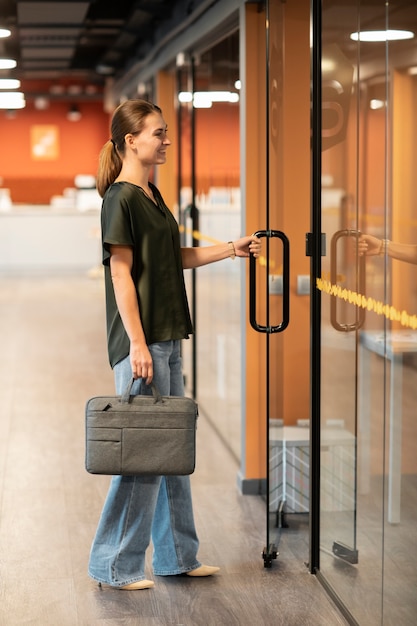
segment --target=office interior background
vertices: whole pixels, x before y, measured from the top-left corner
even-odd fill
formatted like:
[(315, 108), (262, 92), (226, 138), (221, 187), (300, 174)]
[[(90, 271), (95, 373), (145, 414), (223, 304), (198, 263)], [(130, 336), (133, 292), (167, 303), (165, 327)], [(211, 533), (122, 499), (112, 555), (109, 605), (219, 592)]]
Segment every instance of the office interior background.
[[(208, 245), (258, 231), (264, 248), (259, 261), (218, 263), (187, 274), (187, 287), (196, 333), (182, 348), (187, 393), (196, 397), (214, 446), (221, 446), (225, 454), (216, 463), (232, 464), (233, 488), (244, 508), (255, 500), (262, 507), (255, 526), (263, 538), (251, 578), (261, 576), (272, 605), (280, 586), (274, 576), (288, 562), (311, 574), (335, 611), (330, 618), (297, 613), (297, 600), (303, 606), (301, 574), (299, 596), (293, 599), (294, 621), (282, 621), (277, 608), (276, 623), (391, 625), (412, 626), (417, 610), (417, 455), (416, 389), (417, 385), (417, 266), (385, 256), (359, 257), (355, 244), (360, 233), (417, 246), (415, 172), (417, 136), (417, 7), (414, 0), (298, 0), (138, 1), (113, 3), (16, 1), (0, 2), (0, 26), (11, 33), (0, 40), (3, 59), (16, 61), (16, 67), (0, 69), (0, 269), (2, 326), (14, 330), (12, 346), (19, 346), (19, 334), (33, 340), (10, 313), (23, 292), (31, 296), (23, 308), (28, 314), (50, 279), (59, 301), (66, 283), (74, 292), (74, 302), (94, 311), (97, 319), (80, 355), (106, 372), (100, 383), (80, 386), (78, 403), (113, 383), (106, 364), (104, 326), (101, 333), (100, 200), (95, 188), (98, 153), (109, 136), (109, 122), (113, 109), (126, 98), (142, 97), (157, 102), (163, 110), (172, 143), (167, 164), (154, 172), (154, 179), (180, 224), (184, 245)], [(5, 349), (0, 387), (9, 400), (3, 413), (0, 537), (3, 596), (24, 576), (24, 564), (6, 556), (15, 519), (31, 513), (8, 502), (14, 486), (9, 431), (14, 409), (12, 400), (21, 390)], [(119, 623), (109, 608), (113, 601), (84, 616), (78, 612), (67, 624)], [(39, 365), (33, 380), (41, 387), (51, 374), (44, 360), (49, 341), (46, 337), (33, 361)], [(44, 623), (21, 612), (17, 619), (8, 611), (4, 624)], [(197, 624), (248, 623), (243, 616), (228, 622), (207, 613)], [(297, 537), (301, 548), (282, 558), (289, 537)], [(124, 604), (124, 619), (140, 620), (139, 604), (131, 610)], [(130, 623), (175, 623), (163, 615)], [(93, 490), (91, 479), (78, 468), (76, 475)], [(258, 618), (272, 624), (269, 612), (257, 608)], [(2, 79), (21, 81), (13, 90), (1, 84)], [(30, 447), (26, 463), (40, 464)], [(66, 321), (66, 341), (71, 341), (71, 316)], [(15, 104), (5, 92), (20, 93)], [(105, 490), (105, 481), (99, 483), (97, 499)], [(80, 424), (77, 457), (83, 445)], [(219, 472), (208, 463), (207, 472)]]

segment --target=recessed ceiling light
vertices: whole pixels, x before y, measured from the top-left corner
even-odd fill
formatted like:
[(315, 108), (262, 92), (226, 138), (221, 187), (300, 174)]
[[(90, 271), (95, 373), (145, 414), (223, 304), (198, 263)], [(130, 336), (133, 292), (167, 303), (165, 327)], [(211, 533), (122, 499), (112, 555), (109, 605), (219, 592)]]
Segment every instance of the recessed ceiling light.
[(49, 108), (49, 100), (45, 97), (40, 96), (35, 98), (34, 102), (34, 106), (36, 110), (45, 110)]
[(50, 93), (54, 95), (60, 95), (64, 94), (65, 90), (65, 89), (64, 85), (58, 84), (53, 84), (49, 89)]
[(0, 69), (12, 69), (16, 67), (17, 63), (15, 60), (11, 59), (0, 58)]
[(102, 64), (100, 64), (96, 66), (96, 72), (101, 75), (110, 75), (114, 73), (114, 67), (110, 65)]
[(370, 102), (370, 107), (372, 110), (376, 110), (381, 109), (385, 107), (385, 101), (380, 99), (371, 99)]
[(370, 42), (380, 42), (391, 41), (404, 40), (414, 38), (414, 34), (412, 31), (402, 30), (375, 30), (373, 31), (364, 31), (351, 33), (350, 38), (355, 41)]
[(74, 104), (70, 106), (70, 107), (67, 114), (67, 119), (74, 122), (79, 121), (81, 118), (81, 112), (78, 107), (78, 106)]
[(67, 89), (68, 93), (72, 95), (78, 95), (82, 92), (82, 88), (81, 85), (75, 84), (71, 85), (69, 85)]

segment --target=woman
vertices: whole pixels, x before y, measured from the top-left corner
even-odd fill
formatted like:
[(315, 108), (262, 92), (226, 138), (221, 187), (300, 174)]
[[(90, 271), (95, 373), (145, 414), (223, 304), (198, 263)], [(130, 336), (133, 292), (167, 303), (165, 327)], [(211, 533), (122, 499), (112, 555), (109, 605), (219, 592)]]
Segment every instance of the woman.
[[(228, 258), (260, 256), (260, 240), (252, 235), (234, 241), (201, 248), (181, 248), (177, 224), (157, 188), (149, 180), (152, 167), (165, 163), (167, 149), (171, 143), (167, 136), (167, 128), (159, 107), (143, 100), (129, 100), (120, 105), (113, 114), (110, 139), (104, 146), (100, 155), (97, 188), (103, 198), (102, 213), (102, 239), (105, 274), (107, 327), (109, 360), (115, 376), (116, 393), (122, 394), (132, 376), (136, 379), (131, 393), (151, 393), (146, 387), (153, 379), (162, 395), (184, 395), (179, 341), (188, 337), (192, 330), (182, 268), (194, 268)], [(153, 544), (153, 570), (156, 575), (210, 576), (218, 571), (218, 567), (203, 565), (197, 560), (198, 540), (194, 524), (189, 476), (122, 477), (113, 476), (90, 553), (89, 575), (98, 581), (122, 589), (146, 589), (154, 586), (154, 582), (145, 578), (145, 553), (152, 537)]]
[(372, 235), (362, 234), (358, 240), (358, 250), (359, 256), (373, 256), (377, 255), (384, 256), (386, 255), (392, 258), (414, 264), (417, 264), (417, 245), (413, 244), (407, 244), (395, 242), (385, 239), (380, 239)]

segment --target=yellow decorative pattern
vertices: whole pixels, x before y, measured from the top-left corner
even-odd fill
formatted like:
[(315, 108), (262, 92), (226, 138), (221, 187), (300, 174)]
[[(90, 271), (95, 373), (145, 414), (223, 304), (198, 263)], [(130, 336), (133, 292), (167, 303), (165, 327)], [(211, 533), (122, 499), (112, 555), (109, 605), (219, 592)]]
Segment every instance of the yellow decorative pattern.
[(404, 310), (400, 311), (393, 306), (356, 292), (342, 287), (327, 280), (321, 278), (317, 278), (316, 283), (316, 288), (322, 292), (341, 299), (358, 307), (385, 317), (389, 320), (399, 322), (402, 326), (413, 329), (417, 329), (417, 315), (412, 315)]

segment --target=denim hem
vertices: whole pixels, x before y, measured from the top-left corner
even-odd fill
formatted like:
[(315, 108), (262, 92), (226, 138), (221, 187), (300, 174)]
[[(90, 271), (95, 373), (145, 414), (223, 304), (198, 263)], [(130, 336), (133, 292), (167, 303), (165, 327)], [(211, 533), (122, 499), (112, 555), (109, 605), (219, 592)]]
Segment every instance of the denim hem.
[(171, 576), (184, 574), (194, 570), (200, 567), (202, 563), (198, 562), (197, 563), (187, 568), (178, 569), (174, 571), (175, 570), (169, 570), (171, 571), (165, 570), (166, 571), (153, 569), (154, 575), (161, 576)]
[(110, 582), (107, 580), (98, 577), (89, 573), (89, 577), (98, 582), (101, 583), (108, 585), (114, 588), (119, 588), (129, 584), (145, 580), (145, 576), (143, 576), (139, 578), (135, 578), (129, 579), (124, 582), (119, 582), (115, 583), (114, 581)]

